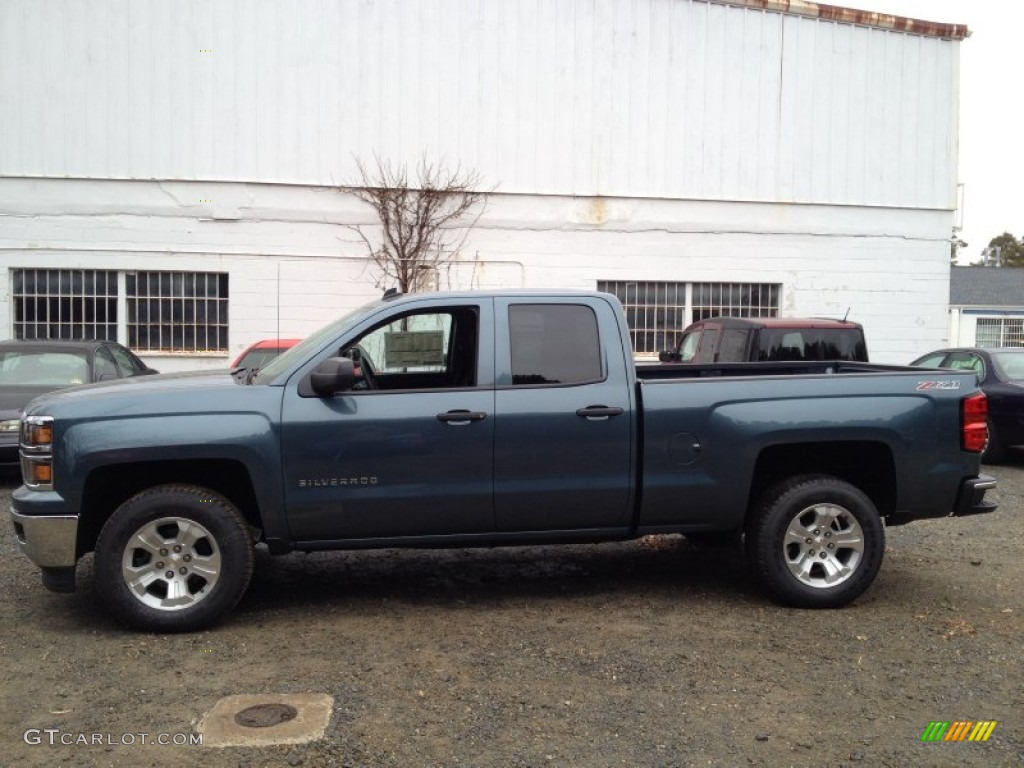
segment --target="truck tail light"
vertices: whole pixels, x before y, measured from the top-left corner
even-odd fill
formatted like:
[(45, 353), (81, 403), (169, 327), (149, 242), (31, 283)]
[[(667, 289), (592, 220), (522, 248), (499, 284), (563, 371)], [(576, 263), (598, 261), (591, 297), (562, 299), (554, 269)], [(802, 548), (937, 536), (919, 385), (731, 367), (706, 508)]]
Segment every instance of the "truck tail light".
[(961, 400), (961, 439), (962, 449), (969, 452), (982, 453), (986, 446), (988, 440), (987, 417), (987, 397), (982, 393), (977, 393)]

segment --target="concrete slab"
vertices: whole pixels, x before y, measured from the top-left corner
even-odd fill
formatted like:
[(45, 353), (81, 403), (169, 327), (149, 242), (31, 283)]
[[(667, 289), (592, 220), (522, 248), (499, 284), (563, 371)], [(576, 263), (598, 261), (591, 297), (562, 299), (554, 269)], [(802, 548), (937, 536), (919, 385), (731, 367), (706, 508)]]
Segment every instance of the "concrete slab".
[[(229, 696), (221, 699), (201, 720), (197, 728), (203, 737), (203, 745), (212, 747), (257, 746), (306, 743), (323, 737), (329, 722), (333, 706), (333, 697), (321, 694), (247, 694)], [(253, 727), (240, 724), (236, 720), (236, 715), (253, 707), (265, 707), (269, 705), (285, 705), (274, 709), (295, 708), (294, 718), (276, 724), (260, 727)]]

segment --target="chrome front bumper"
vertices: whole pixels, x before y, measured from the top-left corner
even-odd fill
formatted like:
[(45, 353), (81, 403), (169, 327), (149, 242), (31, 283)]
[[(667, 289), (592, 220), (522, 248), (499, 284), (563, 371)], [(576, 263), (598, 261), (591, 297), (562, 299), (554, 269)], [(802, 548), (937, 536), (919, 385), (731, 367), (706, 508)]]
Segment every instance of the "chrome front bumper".
[(38, 566), (42, 568), (61, 568), (74, 567), (77, 560), (77, 538), (78, 516), (30, 516), (22, 515), (11, 509), (10, 513), (13, 520), (18, 548)]

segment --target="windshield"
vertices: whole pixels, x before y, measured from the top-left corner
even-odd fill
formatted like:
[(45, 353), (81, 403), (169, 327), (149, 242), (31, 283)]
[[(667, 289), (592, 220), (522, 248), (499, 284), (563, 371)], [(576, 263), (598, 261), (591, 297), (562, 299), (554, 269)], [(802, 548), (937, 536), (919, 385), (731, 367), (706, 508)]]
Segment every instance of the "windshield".
[(989, 353), (999, 379), (1011, 381), (1019, 381), (1024, 380), (1024, 348), (1020, 351), (1013, 351), (997, 352)]
[(298, 344), (284, 352), (266, 364), (265, 368), (260, 368), (257, 375), (253, 378), (253, 383), (265, 384), (270, 382), (277, 376), (291, 368), (293, 364), (308, 358), (328, 340), (338, 335), (350, 324), (352, 320), (379, 305), (381, 301), (375, 301), (351, 311), (311, 334)]
[(85, 355), (72, 352), (38, 351), (29, 351), (17, 350), (0, 353), (0, 385), (11, 386), (46, 386), (61, 387), (82, 384), (89, 381), (89, 366)]
[(251, 350), (243, 355), (241, 359), (236, 364), (235, 368), (256, 369), (261, 369), (268, 363), (280, 355), (285, 350), (277, 347), (263, 347)]

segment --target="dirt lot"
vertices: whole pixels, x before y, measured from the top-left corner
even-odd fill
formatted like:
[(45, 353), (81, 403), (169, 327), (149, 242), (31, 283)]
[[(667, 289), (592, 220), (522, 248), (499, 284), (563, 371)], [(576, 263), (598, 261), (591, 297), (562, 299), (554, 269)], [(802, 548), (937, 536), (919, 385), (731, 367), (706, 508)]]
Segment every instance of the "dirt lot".
[[(851, 608), (824, 612), (781, 609), (767, 602), (744, 576), (741, 560), (729, 551), (700, 551), (678, 537), (615, 545), (444, 552), (397, 551), (260, 558), (248, 596), (223, 625), (194, 635), (149, 635), (130, 633), (108, 622), (94, 601), (91, 559), (79, 564), (79, 594), (66, 597), (45, 592), (33, 567), (17, 552), (6, 511), (13, 480), (0, 489), (0, 611), (3, 619), (0, 717), (7, 765), (432, 766), (934, 765), (1013, 766), (1024, 764), (1024, 614), (1021, 512), (1024, 507), (1024, 461), (997, 469), (999, 511), (989, 516), (918, 523), (888, 531), (888, 555), (875, 586)], [(309, 693), (333, 696), (332, 716), (324, 738), (310, 744), (261, 748), (157, 745), (153, 739), (189, 739), (201, 717), (226, 695)], [(934, 720), (999, 721), (987, 743), (920, 743), (923, 729)]]

